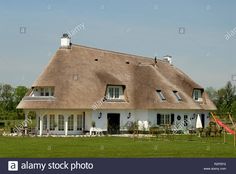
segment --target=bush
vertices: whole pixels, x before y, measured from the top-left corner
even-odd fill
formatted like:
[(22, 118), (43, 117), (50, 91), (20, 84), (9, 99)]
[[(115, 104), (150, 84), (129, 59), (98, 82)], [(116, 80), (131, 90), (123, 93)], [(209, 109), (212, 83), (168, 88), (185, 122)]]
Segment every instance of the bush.
[(127, 127), (128, 133), (132, 134), (136, 132), (134, 131), (138, 131), (138, 122), (136, 121), (134, 122), (130, 121), (125, 124), (126, 129)]

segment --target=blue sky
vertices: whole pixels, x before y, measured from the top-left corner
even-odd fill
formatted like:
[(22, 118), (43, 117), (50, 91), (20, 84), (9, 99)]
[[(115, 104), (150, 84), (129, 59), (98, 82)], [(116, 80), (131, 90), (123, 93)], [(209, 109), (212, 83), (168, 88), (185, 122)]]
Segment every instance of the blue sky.
[[(216, 88), (224, 86), (227, 81), (231, 80), (232, 75), (236, 74), (236, 33), (227, 40), (224, 36), (236, 27), (236, 1), (232, 0), (225, 1), (219, 0), (183, 0), (173, 1), (163, 0), (159, 1), (155, 0), (121, 0), (117, 1), (113, 0), (69, 0), (65, 1), (59, 0), (41, 0), (35, 1), (25, 0), (19, 1), (8, 0), (0, 2), (0, 82), (5, 83), (9, 83), (15, 86), (20, 85), (30, 86), (42, 71), (49, 61), (52, 56), (60, 46), (60, 38), (63, 32), (72, 31), (78, 25), (82, 24), (86, 27), (72, 36), (72, 43), (133, 54), (151, 57), (161, 57), (167, 54), (173, 56), (173, 64), (188, 74), (191, 78), (204, 87), (212, 86)], [(184, 28), (185, 33), (179, 34), (179, 27)], [(20, 32), (21, 27), (26, 28), (25, 33)]]

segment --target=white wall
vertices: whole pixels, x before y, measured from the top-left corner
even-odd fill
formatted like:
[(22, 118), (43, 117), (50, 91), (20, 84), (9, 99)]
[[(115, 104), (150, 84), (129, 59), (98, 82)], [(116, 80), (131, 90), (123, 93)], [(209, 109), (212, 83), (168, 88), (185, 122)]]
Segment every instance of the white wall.
[[(70, 116), (72, 113), (75, 117), (74, 122), (74, 131), (68, 131), (68, 134), (78, 134), (82, 133), (81, 131), (77, 131), (77, 125), (76, 127), (77, 120), (76, 115), (81, 114), (82, 116), (84, 111), (85, 113), (85, 131), (89, 131), (92, 126), (91, 124), (94, 120), (97, 128), (101, 128), (103, 131), (107, 131), (107, 114), (110, 113), (119, 113), (120, 115), (120, 130), (123, 131), (128, 129), (124, 126), (127, 125), (127, 122), (131, 122), (138, 121), (140, 131), (141, 130), (147, 130), (151, 126), (156, 125), (157, 119), (157, 113), (164, 114), (170, 114), (174, 113), (175, 117), (175, 121), (177, 120), (177, 116), (180, 115), (181, 117), (181, 121), (185, 120), (184, 119), (184, 115), (188, 115), (189, 120), (194, 114), (197, 116), (197, 114), (205, 114), (205, 127), (207, 126), (209, 122), (208, 113), (207, 111), (203, 111), (179, 110), (84, 110), (37, 110), (36, 113), (37, 117), (46, 115), (54, 114), (57, 121), (57, 115), (61, 114), (65, 116)], [(56, 128), (55, 131), (51, 131), (52, 134), (63, 134), (66, 132), (64, 131), (58, 131), (58, 128)], [(191, 120), (192, 125), (195, 127), (196, 116), (195, 119)], [(102, 115), (100, 119), (98, 118), (101, 111)], [(131, 117), (129, 118), (128, 119), (129, 113), (131, 113)], [(49, 127), (49, 122), (48, 124), (48, 129)], [(37, 123), (38, 125), (38, 120)]]
[[(188, 120), (191, 121), (192, 126), (195, 128), (197, 115), (200, 114), (201, 117), (201, 114), (205, 114), (205, 128), (209, 123), (209, 118), (207, 118), (209, 112), (205, 111), (199, 111), (195, 110), (197, 111), (191, 110), (149, 110), (148, 115), (148, 119), (151, 123), (152, 126), (156, 125), (157, 119), (157, 117), (156, 119), (158, 113), (161, 114), (174, 114), (174, 119), (176, 123), (178, 115), (181, 116), (181, 120), (179, 121), (184, 121), (184, 115), (186, 115), (188, 116)], [(193, 119), (189, 119), (194, 116), (192, 115), (195, 115), (195, 118)]]
[[(207, 126), (209, 122), (209, 118), (207, 118), (208, 114), (208, 112), (204, 111), (203, 112), (187, 110), (94, 110), (96, 111), (92, 111), (92, 117), (91, 121), (95, 121), (96, 125), (97, 128), (101, 128), (103, 131), (107, 131), (107, 114), (110, 113), (119, 113), (120, 115), (120, 130), (127, 130), (125, 126), (127, 122), (131, 122), (138, 121), (140, 131), (141, 130), (148, 130), (149, 127), (152, 126), (156, 125), (157, 119), (157, 113), (164, 114), (174, 114), (174, 120), (177, 121), (177, 115), (181, 116), (181, 120), (180, 121), (184, 122), (184, 115), (187, 115), (189, 121), (192, 126), (192, 128), (195, 128), (197, 114), (205, 114), (205, 127)], [(100, 111), (102, 114), (102, 116), (99, 120), (99, 115)], [(130, 111), (131, 117), (128, 119), (127, 117)], [(194, 115), (195, 113), (195, 117), (194, 119), (190, 119)]]
[[(129, 121), (133, 122), (135, 121), (134, 114), (135, 112), (132, 110), (96, 110), (92, 111), (92, 121), (95, 121), (96, 125), (97, 128), (101, 128), (103, 131), (107, 131), (107, 123), (108, 125), (107, 118), (107, 114), (110, 113), (119, 113), (120, 115), (120, 130), (124, 130), (125, 128), (125, 124)], [(102, 116), (99, 120), (99, 115), (100, 111), (102, 114)], [(129, 112), (131, 113), (131, 117), (129, 119), (127, 118), (129, 114)]]

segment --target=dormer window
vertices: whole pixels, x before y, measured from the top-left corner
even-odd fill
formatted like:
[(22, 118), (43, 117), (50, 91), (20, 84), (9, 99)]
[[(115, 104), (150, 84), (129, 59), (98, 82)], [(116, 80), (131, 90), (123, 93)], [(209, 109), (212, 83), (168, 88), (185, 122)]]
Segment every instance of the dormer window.
[(33, 88), (33, 89), (30, 95), (32, 97), (45, 97), (54, 96), (54, 87), (37, 87)]
[(182, 100), (181, 96), (180, 96), (178, 91), (174, 90), (173, 93), (178, 101), (182, 101)]
[(157, 90), (157, 93), (159, 97), (162, 101), (165, 101), (166, 99), (162, 91), (161, 90)]
[(109, 85), (107, 88), (106, 98), (109, 100), (124, 100), (124, 87), (122, 86)]
[(202, 90), (200, 89), (194, 89), (193, 92), (193, 98), (195, 101), (202, 102)]

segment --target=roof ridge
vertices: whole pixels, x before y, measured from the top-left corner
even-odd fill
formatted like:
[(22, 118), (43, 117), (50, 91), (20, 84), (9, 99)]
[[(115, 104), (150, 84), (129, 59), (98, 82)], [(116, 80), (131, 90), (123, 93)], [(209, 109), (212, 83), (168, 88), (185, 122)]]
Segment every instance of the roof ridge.
[[(134, 54), (120, 52), (111, 50), (109, 50), (98, 48), (88, 46), (76, 44), (72, 44), (72, 46), (81, 47), (88, 48), (86, 49), (91, 49), (95, 50), (102, 51), (110, 53), (123, 55), (125, 56), (129, 56), (130, 58), (130, 56), (142, 59), (149, 60), (153, 60), (153, 58), (151, 57), (142, 56)], [(160, 60), (162, 59), (157, 59)]]

